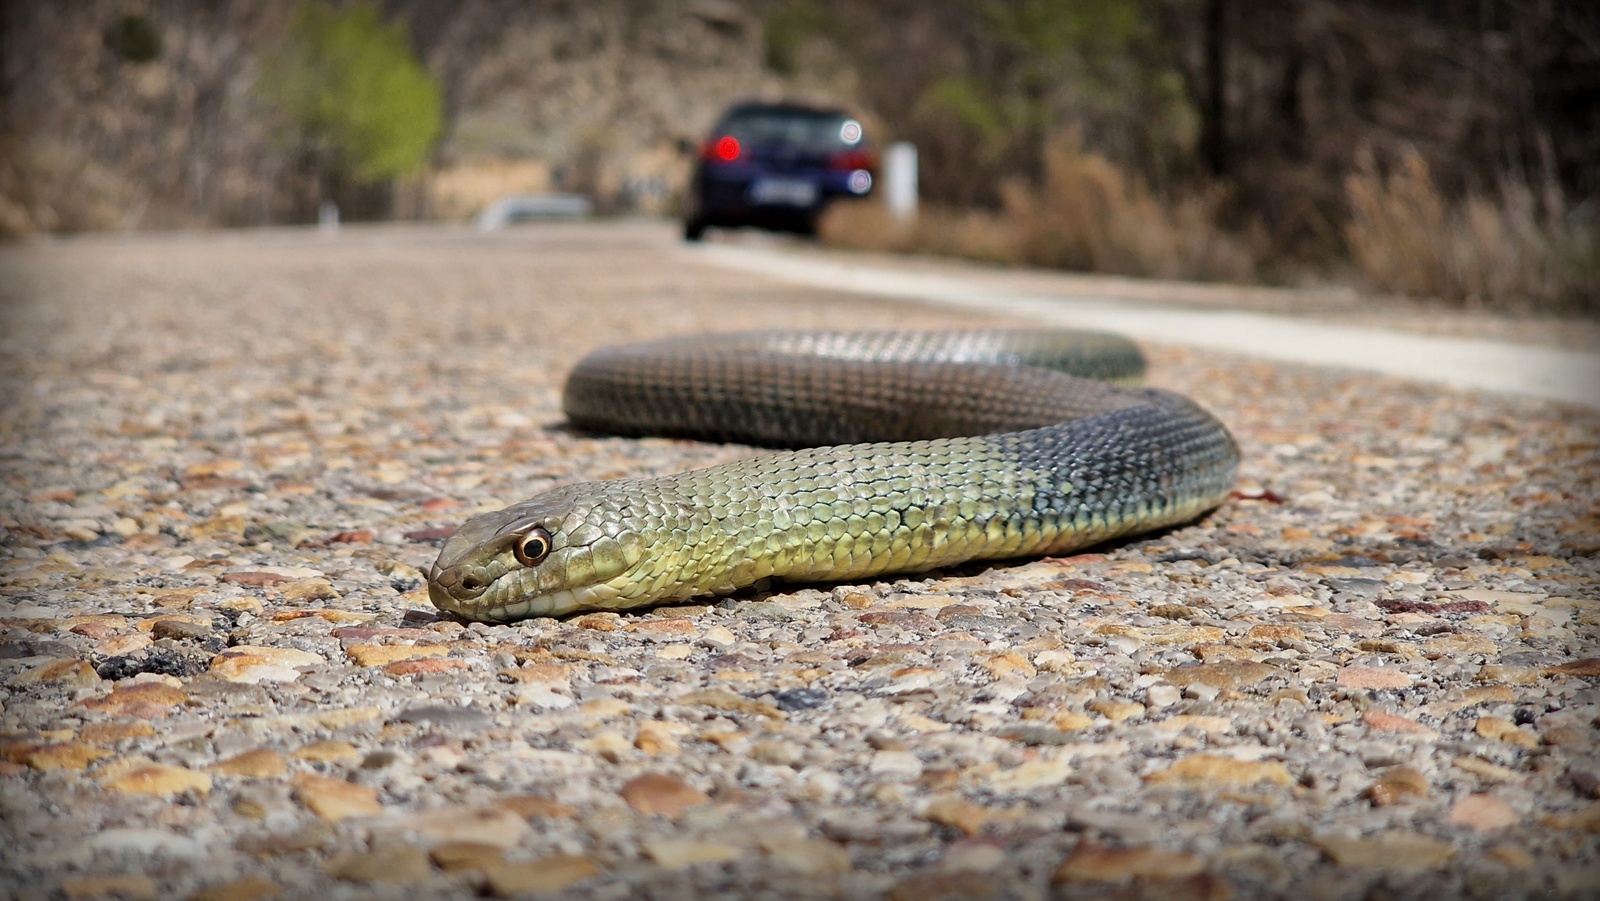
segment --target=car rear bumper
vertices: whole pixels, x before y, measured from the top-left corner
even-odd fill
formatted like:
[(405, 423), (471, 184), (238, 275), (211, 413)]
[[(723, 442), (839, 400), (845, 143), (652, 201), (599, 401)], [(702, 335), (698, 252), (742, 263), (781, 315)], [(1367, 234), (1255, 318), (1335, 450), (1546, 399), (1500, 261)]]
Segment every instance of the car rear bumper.
[[(841, 197), (865, 197), (871, 190), (857, 192), (850, 189), (848, 172), (823, 171), (796, 173), (756, 173), (705, 168), (698, 173), (693, 186), (692, 215), (709, 224), (746, 224), (759, 225), (769, 221), (784, 223), (815, 218), (830, 202)], [(810, 190), (798, 190), (802, 186), (808, 186)]]

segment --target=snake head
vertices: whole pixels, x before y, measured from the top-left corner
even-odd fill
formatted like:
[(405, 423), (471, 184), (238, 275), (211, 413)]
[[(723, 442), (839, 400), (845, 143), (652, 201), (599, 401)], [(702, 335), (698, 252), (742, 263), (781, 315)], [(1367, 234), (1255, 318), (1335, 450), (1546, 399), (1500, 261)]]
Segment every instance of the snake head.
[(503, 622), (534, 616), (559, 616), (579, 609), (614, 608), (630, 584), (626, 576), (645, 556), (646, 539), (624, 524), (625, 516), (607, 501), (607, 483), (585, 483), (556, 490), (512, 506), (468, 519), (446, 543), (429, 574), (429, 596), (437, 607), (473, 620)]

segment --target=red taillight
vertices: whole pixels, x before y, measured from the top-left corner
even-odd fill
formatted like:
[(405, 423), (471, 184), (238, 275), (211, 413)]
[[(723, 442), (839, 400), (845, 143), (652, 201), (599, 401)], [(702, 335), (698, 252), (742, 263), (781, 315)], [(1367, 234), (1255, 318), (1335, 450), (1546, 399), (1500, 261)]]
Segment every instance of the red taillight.
[(731, 136), (724, 136), (712, 141), (708, 142), (702, 155), (709, 160), (725, 162), (731, 162), (737, 159), (742, 151), (737, 139)]
[(828, 159), (829, 168), (841, 170), (853, 170), (860, 169), (872, 171), (876, 169), (876, 160), (871, 152), (864, 150), (846, 150), (831, 155)]

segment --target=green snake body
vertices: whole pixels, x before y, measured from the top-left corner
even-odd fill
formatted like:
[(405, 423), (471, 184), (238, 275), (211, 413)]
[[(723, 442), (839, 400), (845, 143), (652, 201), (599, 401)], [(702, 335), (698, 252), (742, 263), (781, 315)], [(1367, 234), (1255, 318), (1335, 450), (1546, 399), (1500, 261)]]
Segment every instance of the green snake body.
[(500, 622), (591, 609), (613, 610), (731, 592), (760, 580), (833, 581), (939, 568), (964, 561), (1062, 553), (1113, 538), (1183, 522), (1221, 503), (1235, 482), (1239, 451), (1221, 422), (1180, 394), (1119, 384), (1141, 376), (1144, 358), (1127, 340), (1095, 332), (753, 333), (678, 339), (601, 350), (579, 362), (568, 382), (563, 406), (575, 427), (627, 435), (662, 434), (801, 448), (674, 475), (573, 484), (467, 521), (446, 544), (428, 576), (433, 603), (469, 619)]

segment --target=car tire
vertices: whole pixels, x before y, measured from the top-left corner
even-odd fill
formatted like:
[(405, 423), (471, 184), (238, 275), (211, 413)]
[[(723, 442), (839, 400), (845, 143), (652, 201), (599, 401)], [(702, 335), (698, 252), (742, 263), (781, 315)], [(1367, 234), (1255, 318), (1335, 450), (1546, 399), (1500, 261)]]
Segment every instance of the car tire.
[(707, 226), (704, 220), (698, 217), (684, 219), (683, 230), (683, 240), (690, 242), (698, 242), (702, 240)]

